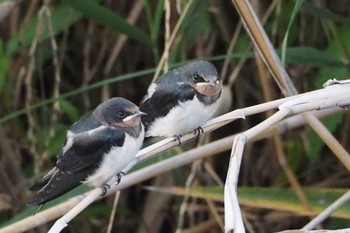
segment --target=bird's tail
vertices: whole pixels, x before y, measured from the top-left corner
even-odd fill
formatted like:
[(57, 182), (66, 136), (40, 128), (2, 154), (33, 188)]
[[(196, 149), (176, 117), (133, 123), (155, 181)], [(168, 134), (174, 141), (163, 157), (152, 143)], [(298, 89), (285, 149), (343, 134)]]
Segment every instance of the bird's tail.
[(30, 188), (31, 191), (39, 190), (37, 194), (33, 196), (33, 198), (27, 204), (34, 205), (41, 205), (48, 201), (49, 201), (67, 192), (81, 184), (82, 181), (84, 181), (87, 175), (84, 173), (77, 173), (73, 175), (68, 173), (67, 171), (62, 171), (55, 167), (46, 175)]

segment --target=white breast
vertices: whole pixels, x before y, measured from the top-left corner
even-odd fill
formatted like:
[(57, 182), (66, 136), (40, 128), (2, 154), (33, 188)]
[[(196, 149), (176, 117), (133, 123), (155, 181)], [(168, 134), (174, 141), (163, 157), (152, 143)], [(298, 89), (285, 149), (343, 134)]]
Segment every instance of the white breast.
[(88, 184), (90, 186), (95, 187), (99, 187), (105, 183), (109, 180), (115, 175), (121, 172), (128, 164), (132, 162), (142, 145), (144, 137), (144, 131), (143, 129), (138, 138), (134, 138), (127, 134), (126, 135), (123, 147), (113, 147), (108, 154), (105, 154), (99, 168), (95, 172), (95, 173), (89, 176), (84, 183)]
[(182, 135), (203, 125), (213, 116), (218, 108), (220, 102), (220, 98), (214, 103), (210, 105), (205, 105), (195, 96), (193, 100), (188, 101), (180, 103), (180, 105), (176, 107), (171, 109), (165, 117), (157, 118), (147, 131), (146, 136), (163, 136), (168, 137), (176, 135)]

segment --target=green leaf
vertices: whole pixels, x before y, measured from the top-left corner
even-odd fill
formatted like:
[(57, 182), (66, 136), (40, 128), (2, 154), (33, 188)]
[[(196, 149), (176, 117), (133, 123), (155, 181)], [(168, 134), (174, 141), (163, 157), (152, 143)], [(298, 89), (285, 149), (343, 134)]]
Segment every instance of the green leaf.
[(30, 111), (46, 105), (60, 99), (65, 98), (79, 94), (83, 92), (86, 92), (93, 89), (101, 87), (105, 85), (135, 78), (145, 75), (153, 73), (155, 69), (148, 69), (140, 71), (139, 71), (111, 78), (97, 82), (88, 86), (73, 90), (73, 91), (68, 92), (61, 95), (56, 98), (53, 98), (47, 99), (31, 106), (27, 108), (21, 109), (17, 111), (11, 113), (1, 118), (0, 119), (0, 123), (3, 123), (14, 118), (26, 113), (28, 111)]
[(151, 5), (149, 1), (150, 0), (144, 0), (144, 6), (148, 22), (148, 24), (150, 28), (150, 37), (152, 41), (152, 51), (154, 56), (155, 62), (156, 64), (159, 59), (159, 49), (157, 45), (157, 42), (160, 35), (159, 36), (159, 32), (161, 25), (162, 20), (164, 5), (164, 1), (158, 1), (154, 12), (151, 11)]
[(330, 20), (336, 22), (342, 23), (346, 23), (346, 24), (350, 23), (350, 18), (341, 16), (334, 13), (325, 8), (321, 8), (316, 5), (315, 3), (306, 1), (302, 6), (301, 11), (302, 11), (311, 15), (315, 17), (319, 18), (323, 20)]
[(282, 64), (284, 65), (285, 63), (286, 53), (288, 38), (290, 29), (294, 20), (296, 16), (299, 11), (300, 8), (303, 3), (304, 0), (297, 0), (294, 7), (292, 14), (290, 18), (290, 20), (288, 24), (287, 30), (284, 37), (282, 44), (282, 51), (281, 56)]
[(161, 27), (163, 13), (164, 1), (158, 1), (157, 8), (156, 6), (155, 16), (153, 22), (153, 27), (155, 38), (154, 37), (156, 43), (157, 39), (159, 36), (160, 27)]
[(72, 104), (68, 101), (64, 99), (60, 99), (59, 101), (60, 107), (64, 113), (68, 116), (69, 119), (73, 122), (77, 121), (79, 117), (79, 112), (77, 108)]
[(286, 59), (288, 63), (297, 64), (313, 66), (322, 68), (325, 67), (331, 67), (342, 68), (346, 66), (346, 65), (342, 59), (338, 56), (329, 53), (329, 52), (325, 51), (321, 51), (317, 49), (309, 47), (298, 47), (294, 48), (288, 48), (286, 54), (287, 54)]
[[(181, 39), (179, 43), (175, 44), (170, 52), (169, 59), (169, 64), (176, 62), (178, 60), (182, 60), (185, 58), (184, 54), (188, 51), (192, 49), (198, 42), (198, 37), (203, 37), (208, 30), (210, 22), (209, 17), (209, 6), (208, 1), (198, 0), (193, 0), (190, 5), (187, 12), (182, 12), (183, 16), (183, 20), (180, 26), (179, 31), (179, 35), (181, 35)], [(190, 3), (189, 0), (186, 5)]]
[[(300, 215), (308, 215), (309, 211), (304, 208), (300, 202), (297, 196), (293, 190), (288, 188), (244, 188), (238, 188), (238, 195), (240, 203), (247, 206), (271, 209), (285, 211), (293, 212)], [(312, 208), (313, 214), (318, 214), (334, 202), (349, 190), (345, 189), (339, 189), (331, 188), (327, 189), (309, 188), (304, 189), (307, 198)], [(335, 217), (350, 219), (350, 206), (344, 205), (337, 210), (331, 215)]]
[[(344, 55), (342, 49), (343, 47), (339, 43), (343, 44), (346, 49), (350, 47), (350, 29), (348, 25), (341, 27), (337, 30), (337, 33), (339, 37), (339, 39), (336, 38), (331, 41), (328, 48), (324, 51), (330, 56), (334, 57), (338, 57), (339, 59), (343, 60), (344, 64), (348, 64), (349, 62), (349, 58), (342, 56)], [(348, 78), (350, 74), (349, 68), (348, 66), (344, 66), (340, 69), (337, 67), (324, 67), (322, 68), (317, 76), (318, 78), (316, 79), (314, 84), (317, 88), (321, 86), (326, 81), (331, 78), (343, 79)], [(338, 41), (341, 40), (341, 42)]]
[[(256, 208), (271, 209), (281, 211), (287, 211), (295, 213), (299, 215), (309, 215), (311, 212), (305, 209), (300, 202), (294, 190), (287, 188), (276, 188), (254, 187), (238, 187), (238, 198), (241, 205)], [(318, 214), (338, 199), (349, 190), (347, 189), (325, 188), (305, 188), (304, 191), (309, 202), (312, 208), (312, 211), (315, 215)], [(215, 201), (224, 201), (224, 191), (222, 187), (213, 186), (211, 187), (192, 187), (190, 190), (190, 196), (192, 197), (208, 199)], [(187, 192), (187, 188), (181, 187), (156, 188), (152, 186), (151, 190), (170, 194), (184, 196)], [(334, 212), (332, 216), (346, 219), (350, 219), (350, 205), (343, 205)]]
[[(333, 71), (344, 69), (347, 67), (347, 63), (337, 55), (327, 50), (323, 51), (310, 47), (294, 47), (290, 48), (287, 48), (286, 53), (287, 53), (286, 62), (290, 64), (299, 64), (305, 66), (309, 66), (323, 68), (327, 67), (332, 68)], [(237, 42), (236, 51), (229, 56), (231, 58), (254, 58), (254, 53), (250, 51), (246, 51), (242, 50), (248, 45), (244, 44), (246, 40), (242, 40), (242, 42), (240, 45), (240, 41)], [(217, 55), (219, 56), (214, 56), (208, 59), (212, 61), (216, 60), (220, 60), (224, 59), (226, 55)], [(344, 73), (340, 73), (342, 74), (328, 76), (327, 79), (335, 77), (346, 77), (341, 75)], [(321, 88), (323, 83), (316, 84), (316, 88)], [(282, 50), (277, 50), (278, 53)]]
[(100, 216), (108, 216), (110, 213), (112, 209), (112, 206), (108, 206), (107, 204), (103, 205), (92, 205), (88, 208), (82, 213), (82, 217), (86, 219), (96, 218)]
[(9, 65), (9, 59), (4, 55), (3, 48), (3, 44), (1, 40), (0, 41), (0, 94), (1, 94), (3, 90), (5, 85), (6, 77)]
[(117, 32), (123, 33), (129, 37), (146, 44), (150, 46), (152, 45), (151, 41), (148, 35), (141, 30), (137, 27), (130, 24), (127, 21), (117, 14), (106, 8), (90, 0), (63, 0), (63, 1), (82, 13), (84, 15), (94, 21), (100, 24), (104, 25)]

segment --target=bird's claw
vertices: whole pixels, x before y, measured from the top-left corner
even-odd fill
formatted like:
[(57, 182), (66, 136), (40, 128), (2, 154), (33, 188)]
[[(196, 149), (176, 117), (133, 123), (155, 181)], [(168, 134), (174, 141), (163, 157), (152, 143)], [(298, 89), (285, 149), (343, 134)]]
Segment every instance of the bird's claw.
[(112, 183), (116, 184), (119, 184), (122, 178), (125, 174), (125, 172), (119, 172), (116, 176), (115, 174), (115, 179), (112, 179), (106, 183), (101, 186), (102, 192), (101, 197), (103, 197), (108, 191), (111, 187), (110, 183), (111, 185)]
[(116, 184), (119, 184), (121, 180), (122, 176), (123, 176), (126, 174), (122, 171), (116, 175), (117, 177)]
[(105, 196), (109, 189), (111, 188), (109, 184), (106, 183), (101, 186), (102, 194), (101, 192), (101, 197)]
[(125, 174), (122, 170), (121, 172), (115, 175), (115, 179), (111, 179), (110, 181), (106, 183), (101, 186), (102, 192), (101, 197), (105, 196), (108, 191), (111, 187), (109, 183), (112, 183), (119, 184), (121, 180), (122, 176), (126, 175)]
[(178, 147), (179, 146), (182, 144), (181, 139), (182, 135), (175, 135), (176, 139), (178, 143)]
[[(199, 127), (193, 130), (195, 137), (196, 135), (195, 139), (198, 139), (200, 135), (204, 133), (204, 131), (202, 127)], [(178, 143), (178, 145), (179, 147), (182, 143), (181, 139), (182, 135), (177, 135), (173, 136), (175, 137)]]
[(194, 135), (196, 136), (195, 139), (198, 139), (200, 135), (204, 133), (204, 131), (202, 127), (197, 127), (199, 128), (194, 129)]

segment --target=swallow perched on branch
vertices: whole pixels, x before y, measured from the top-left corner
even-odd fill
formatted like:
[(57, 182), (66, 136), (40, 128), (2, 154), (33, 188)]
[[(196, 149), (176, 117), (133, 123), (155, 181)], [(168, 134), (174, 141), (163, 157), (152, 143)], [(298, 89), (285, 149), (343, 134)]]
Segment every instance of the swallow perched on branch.
[(144, 138), (144, 128), (141, 122), (141, 116), (145, 115), (135, 104), (123, 98), (116, 97), (108, 100), (100, 104), (94, 111), (71, 126), (67, 132), (66, 137), (66, 142), (58, 154), (56, 166), (29, 189), (32, 191), (39, 190), (37, 194), (32, 198), (28, 204), (41, 205), (69, 191), (79, 185), (85, 183), (92, 187), (101, 187), (114, 176), (120, 173), (134, 158), (142, 145)]
[(179, 136), (192, 130), (198, 129), (198, 136), (202, 126), (214, 115), (220, 103), (222, 90), (222, 83), (215, 67), (211, 62), (199, 60), (174, 69), (159, 77), (149, 86), (147, 94), (144, 97), (139, 107), (141, 111), (145, 112), (147, 115), (142, 117), (142, 121), (146, 129), (146, 137), (165, 136), (163, 137)]

